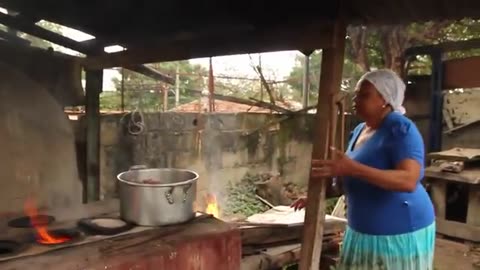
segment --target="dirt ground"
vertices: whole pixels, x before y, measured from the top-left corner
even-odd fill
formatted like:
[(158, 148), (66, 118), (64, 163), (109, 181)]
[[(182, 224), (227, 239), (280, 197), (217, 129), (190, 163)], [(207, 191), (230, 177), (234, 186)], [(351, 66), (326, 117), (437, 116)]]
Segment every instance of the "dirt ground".
[(437, 238), (436, 244), (435, 257), (435, 270), (480, 270), (480, 246), (476, 246), (452, 241), (443, 239)]

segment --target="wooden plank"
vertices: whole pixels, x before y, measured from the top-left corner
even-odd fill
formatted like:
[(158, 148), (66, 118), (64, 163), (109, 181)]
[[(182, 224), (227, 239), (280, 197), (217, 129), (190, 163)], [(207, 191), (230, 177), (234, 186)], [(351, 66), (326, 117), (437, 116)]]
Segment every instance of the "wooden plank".
[(437, 218), (436, 221), (436, 229), (438, 233), (457, 238), (471, 241), (476, 242), (480, 242), (480, 227), (474, 226), (467, 224), (459, 222), (453, 221)]
[(86, 93), (86, 118), (87, 122), (86, 141), (87, 148), (86, 151), (87, 164), (86, 173), (87, 178), (84, 187), (84, 201), (89, 202), (95, 201), (100, 199), (100, 93), (102, 92), (103, 80), (103, 70), (87, 70), (86, 75), (86, 85), (85, 89)]
[[(285, 266), (296, 262), (300, 259), (301, 245), (299, 244), (288, 245), (280, 246), (269, 248), (263, 251), (257, 255), (247, 256), (242, 259), (241, 264), (241, 270), (262, 270), (281, 269)], [(338, 249), (338, 242), (334, 241), (330, 241), (322, 243), (323, 250), (328, 251), (333, 251)], [(326, 259), (325, 256), (322, 256), (322, 263)]]
[(433, 45), (420, 46), (416, 47), (410, 47), (405, 51), (405, 55), (422, 54), (427, 54), (433, 50), (438, 49), (444, 52), (461, 51), (476, 49), (480, 48), (480, 39), (469, 39), (471, 40), (453, 41), (449, 41)]
[(467, 224), (474, 226), (480, 227), (480, 186), (478, 185), (472, 185), (470, 186), (469, 187), (468, 203), (467, 216), (467, 221), (466, 219)]
[(476, 160), (480, 159), (480, 149), (472, 148), (464, 148), (456, 147), (451, 149), (439, 152), (433, 152), (428, 154), (429, 159), (438, 159), (456, 161), (463, 161)]
[(330, 33), (332, 23), (325, 21), (317, 21), (304, 25), (299, 25), (295, 27), (283, 27), (276, 29), (257, 29), (248, 31), (236, 32), (232, 32), (224, 35), (177, 41), (169, 43), (151, 43), (141, 47), (129, 48), (125, 51), (98, 56), (88, 57), (84, 62), (85, 66), (91, 68), (108, 68), (136, 64), (170, 61), (183, 60), (187, 59), (240, 54), (302, 49), (318, 49), (327, 47), (331, 44)]
[(332, 216), (338, 217), (339, 218), (345, 218), (346, 216), (346, 207), (345, 196), (343, 195), (341, 196), (340, 196), (332, 212)]
[(431, 192), (432, 202), (434, 206), (436, 217), (441, 219), (445, 219), (446, 213), (446, 181), (442, 180), (437, 180), (439, 181), (432, 182), (431, 188)]
[(132, 65), (134, 66), (130, 66), (124, 67), (132, 71), (134, 71), (141, 74), (154, 79), (173, 85), (175, 84), (175, 79), (152, 68), (148, 66), (144, 65)]
[[(326, 159), (329, 155), (328, 145), (335, 145), (334, 141), (336, 133), (336, 119), (338, 114), (336, 103), (337, 96), (340, 91), (345, 47), (346, 25), (341, 21), (337, 20), (333, 28), (332, 35), (332, 42), (331, 47), (324, 49), (322, 55), (322, 61), (316, 119), (316, 139), (313, 145), (312, 159)], [(313, 179), (310, 175), (308, 187), (307, 203), (306, 208), (300, 266), (299, 270), (318, 270), (320, 264), (320, 260), (322, 245), (323, 228), (325, 217), (325, 202), (326, 180)]]
[[(449, 129), (443, 132), (445, 134), (450, 134), (461, 129), (468, 127), (479, 122), (480, 122), (480, 118), (478, 119), (474, 119), (470, 120), (467, 122), (461, 125), (452, 128), (451, 129), (449, 125)], [(448, 123), (447, 121), (447, 125), (448, 127)]]
[(425, 177), (429, 178), (429, 181), (433, 181), (432, 182), (440, 180), (454, 181), (455, 182), (471, 184), (475, 185), (480, 184), (480, 169), (467, 169), (459, 173), (442, 172), (440, 167), (430, 166), (425, 169)]
[[(298, 112), (295, 112), (287, 109), (267, 102), (260, 101), (256, 99), (253, 98), (247, 99), (240, 98), (232, 96), (227, 96), (219, 94), (214, 93), (213, 95), (214, 99), (231, 102), (242, 104), (246, 105), (259, 107), (269, 109), (277, 112), (284, 113), (288, 113), (290, 114)], [(189, 89), (185, 89), (186, 92), (189, 93), (199, 96), (201, 96), (201, 91), (199, 90)], [(301, 110), (302, 113), (306, 110)]]
[(444, 89), (467, 88), (471, 88), (480, 87), (480, 78), (477, 73), (480, 68), (480, 56), (474, 56), (472, 57), (459, 59), (455, 59), (444, 61), (444, 74), (443, 87)]
[[(242, 245), (262, 245), (285, 241), (300, 240), (302, 237), (304, 229), (304, 225), (284, 226), (248, 226), (240, 227), (242, 238)], [(323, 233), (324, 235), (331, 234), (335, 234), (344, 231), (346, 225), (346, 221), (332, 220), (325, 221)]]

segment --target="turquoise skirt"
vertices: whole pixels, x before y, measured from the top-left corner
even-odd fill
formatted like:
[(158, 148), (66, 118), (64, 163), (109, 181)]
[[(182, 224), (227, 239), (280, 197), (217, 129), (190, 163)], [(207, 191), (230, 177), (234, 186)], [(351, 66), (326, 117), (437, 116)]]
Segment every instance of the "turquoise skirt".
[(336, 269), (343, 270), (433, 270), (433, 262), (435, 243), (435, 222), (433, 224), (425, 228), (410, 233), (395, 235), (381, 235), (381, 236), (359, 233), (348, 227), (346, 229), (341, 250), (340, 262)]

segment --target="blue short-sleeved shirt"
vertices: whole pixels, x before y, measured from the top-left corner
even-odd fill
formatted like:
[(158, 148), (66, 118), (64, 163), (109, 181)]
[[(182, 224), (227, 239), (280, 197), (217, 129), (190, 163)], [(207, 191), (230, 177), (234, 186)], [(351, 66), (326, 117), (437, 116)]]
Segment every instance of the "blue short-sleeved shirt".
[(434, 222), (435, 217), (432, 203), (426, 191), (420, 182), (424, 174), (424, 147), (423, 140), (416, 126), (411, 120), (396, 112), (392, 112), (386, 116), (380, 127), (376, 131), (371, 138), (357, 148), (352, 149), (365, 124), (358, 125), (352, 132), (346, 153), (350, 158), (368, 166), (384, 170), (394, 169), (399, 162), (406, 159), (414, 159), (422, 165), (421, 175), (413, 192), (398, 192), (386, 190), (358, 178), (348, 177), (344, 179), (344, 184), (347, 201), (347, 213), (348, 223), (351, 228), (361, 233), (377, 235), (393, 235), (411, 232), (426, 227)]

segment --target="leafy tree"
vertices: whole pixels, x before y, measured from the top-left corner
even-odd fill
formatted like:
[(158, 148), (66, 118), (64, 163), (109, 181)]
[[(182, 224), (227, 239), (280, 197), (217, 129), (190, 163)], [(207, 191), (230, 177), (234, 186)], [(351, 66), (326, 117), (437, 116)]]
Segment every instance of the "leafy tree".
[[(261, 100), (268, 100), (268, 94), (265, 86), (262, 84), (259, 76), (255, 77), (250, 77), (241, 74), (237, 71), (231, 68), (228, 73), (233, 74), (238, 74), (235, 76), (228, 76), (216, 75), (215, 80), (215, 93), (230, 96), (247, 99), (254, 98)], [(292, 94), (287, 84), (275, 81), (276, 76), (273, 71), (267, 68), (262, 68), (261, 72), (267, 82), (269, 88), (273, 93), (276, 99), (281, 99), (285, 97), (291, 98)]]
[[(375, 27), (369, 26), (362, 26), (350, 27), (348, 30), (349, 41), (348, 43), (347, 56), (361, 68), (362, 72), (368, 71), (373, 67), (383, 67), (392, 69), (400, 74), (402, 72), (401, 59), (403, 53), (408, 47), (430, 44), (435, 44), (440, 42), (465, 40), (480, 37), (480, 20), (465, 19), (460, 21), (448, 21), (438, 22), (416, 23), (401, 25)], [(419, 58), (419, 64), (415, 72), (420, 74), (429, 73), (429, 58)], [(463, 57), (473, 54), (478, 54), (478, 50), (471, 52), (459, 52), (451, 53), (450, 56), (457, 57)]]
[[(361, 26), (349, 27), (347, 31), (347, 38), (344, 71), (345, 89), (352, 90), (353, 83), (364, 73), (374, 68), (389, 68), (399, 73), (402, 71), (401, 58), (404, 51), (409, 47), (449, 41), (465, 40), (480, 37), (480, 20), (465, 19), (460, 21), (454, 21), (419, 23), (415, 23), (404, 25), (395, 25), (375, 27), (371, 26)], [(310, 61), (310, 86), (309, 91), (311, 100), (316, 98), (320, 74), (321, 52), (316, 51), (312, 55)], [(302, 89), (303, 65), (304, 57), (299, 55), (288, 79), (293, 90), (301, 93)], [(430, 58), (419, 56), (413, 64), (413, 74), (430, 74)], [(480, 54), (480, 50), (448, 53), (448, 57), (463, 57)]]
[[(146, 110), (161, 110), (163, 107), (163, 91), (169, 91), (168, 103), (168, 107), (173, 108), (175, 101), (174, 94), (176, 86), (167, 84), (135, 72), (126, 69), (121, 72), (123, 72), (123, 81), (125, 109), (131, 110), (136, 108)], [(206, 69), (199, 65), (193, 65), (188, 61), (180, 61), (176, 62), (169, 62), (150, 64), (148, 66), (175, 79), (177, 68), (179, 70), (180, 92), (180, 102), (183, 103), (193, 100), (196, 96), (188, 90), (202, 90), (206, 87), (204, 75), (207, 74)], [(122, 79), (113, 78), (113, 83), (118, 91), (113, 93), (104, 94), (101, 101), (103, 109), (119, 109), (121, 104), (121, 99)]]
[[(310, 82), (308, 91), (309, 95), (309, 105), (315, 104), (318, 97), (318, 92), (321, 69), (321, 62), (322, 54), (321, 50), (313, 52), (310, 56), (310, 69), (309, 80)], [(295, 64), (288, 78), (288, 83), (295, 93), (299, 93), (295, 96), (300, 100), (303, 87), (303, 78), (305, 57), (303, 54), (297, 56), (296, 59)], [(344, 59), (343, 80), (343, 89), (348, 90), (352, 88), (352, 84), (363, 74), (357, 64), (347, 57)]]

